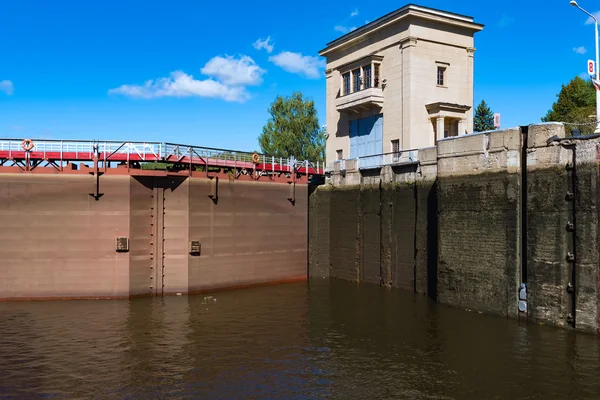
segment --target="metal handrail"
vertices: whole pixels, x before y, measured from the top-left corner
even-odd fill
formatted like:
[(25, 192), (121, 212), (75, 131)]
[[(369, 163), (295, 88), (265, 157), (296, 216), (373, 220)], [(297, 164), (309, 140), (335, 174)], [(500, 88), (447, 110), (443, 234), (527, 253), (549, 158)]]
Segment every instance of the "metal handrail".
[[(84, 154), (91, 158), (94, 154), (97, 146), (97, 151), (102, 154), (101, 159), (108, 162), (113, 154), (135, 154), (145, 161), (149, 156), (153, 156), (153, 161), (170, 161), (171, 156), (176, 156), (179, 162), (184, 156), (192, 159), (200, 159), (202, 163), (222, 161), (226, 162), (254, 164), (252, 157), (254, 152), (215, 148), (163, 142), (96, 141), (41, 139), (32, 139), (35, 145), (31, 153), (43, 153), (45, 159), (47, 151), (59, 153), (62, 159), (64, 153), (74, 153), (79, 157)], [(320, 167), (324, 166), (305, 160), (297, 160), (293, 157), (284, 158), (258, 153), (259, 163), (264, 165), (271, 164), (271, 169), (275, 172), (275, 166), (279, 164), (279, 169), (306, 168), (312, 168), (317, 173), (321, 173)], [(0, 151), (23, 151), (21, 145), (23, 139), (0, 139)]]

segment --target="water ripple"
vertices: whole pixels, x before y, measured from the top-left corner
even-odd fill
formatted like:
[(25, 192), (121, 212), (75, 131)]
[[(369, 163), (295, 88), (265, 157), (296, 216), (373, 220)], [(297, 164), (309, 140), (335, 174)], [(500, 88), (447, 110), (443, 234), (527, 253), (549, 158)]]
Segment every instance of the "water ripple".
[(254, 399), (595, 399), (600, 391), (600, 345), (595, 337), (551, 328), (523, 324), (436, 305), (408, 293), (338, 282), (311, 282), (308, 288), (303, 283), (216, 293), (211, 296), (190, 296), (112, 301), (73, 301), (0, 303), (0, 398), (139, 399), (169, 398)]

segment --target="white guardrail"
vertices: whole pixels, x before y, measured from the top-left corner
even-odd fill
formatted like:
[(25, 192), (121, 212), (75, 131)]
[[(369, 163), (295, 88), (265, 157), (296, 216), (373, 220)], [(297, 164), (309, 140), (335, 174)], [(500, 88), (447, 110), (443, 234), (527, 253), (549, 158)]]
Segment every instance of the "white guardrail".
[(327, 172), (336, 172), (350, 170), (359, 170), (379, 168), (388, 165), (392, 166), (416, 163), (419, 161), (419, 153), (418, 149), (410, 149), (397, 152), (384, 153), (358, 157), (359, 158), (337, 160), (329, 164), (328, 167)]

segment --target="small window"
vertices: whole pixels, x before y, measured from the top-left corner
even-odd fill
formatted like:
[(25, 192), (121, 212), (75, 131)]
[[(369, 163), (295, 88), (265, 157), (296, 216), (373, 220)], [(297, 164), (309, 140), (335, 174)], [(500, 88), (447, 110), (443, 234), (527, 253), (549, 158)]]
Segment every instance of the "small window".
[(339, 149), (340, 150), (336, 150), (336, 159), (339, 160), (343, 160), (343, 150)]
[(346, 95), (350, 93), (350, 72), (343, 74), (343, 95)]
[(440, 86), (445, 86), (445, 82), (446, 68), (444, 67), (438, 66), (437, 71), (437, 85)]
[(358, 69), (353, 70), (353, 91), (355, 92), (361, 90), (361, 75), (360, 68)]
[(371, 87), (371, 80), (372, 76), (371, 69), (371, 65), (368, 65), (363, 68), (364, 80), (364, 88), (367, 89)]
[(399, 161), (400, 153), (400, 146), (399, 139), (395, 139), (391, 141), (392, 154), (393, 152), (392, 158), (393, 162), (397, 162)]
[(380, 71), (380, 65), (378, 64), (374, 64), (374, 87), (379, 87)]

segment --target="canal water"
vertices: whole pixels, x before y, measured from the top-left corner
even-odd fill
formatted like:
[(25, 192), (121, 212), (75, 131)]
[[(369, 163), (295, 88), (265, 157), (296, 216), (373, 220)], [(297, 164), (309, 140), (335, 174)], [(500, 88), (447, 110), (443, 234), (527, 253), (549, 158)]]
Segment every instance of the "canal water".
[(336, 281), (311, 282), (238, 290), (202, 295), (124, 300), (0, 303), (0, 398), (139, 399), (524, 399), (600, 399), (600, 341), (594, 336), (488, 316), (433, 304), (428, 299), (400, 291)]

